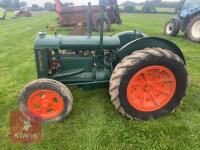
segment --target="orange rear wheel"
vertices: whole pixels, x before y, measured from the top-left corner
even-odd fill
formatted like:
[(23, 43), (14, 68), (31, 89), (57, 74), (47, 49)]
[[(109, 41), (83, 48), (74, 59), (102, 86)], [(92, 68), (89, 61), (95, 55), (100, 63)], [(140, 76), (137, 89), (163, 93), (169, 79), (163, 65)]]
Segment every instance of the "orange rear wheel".
[(176, 88), (176, 80), (173, 74), (170, 70), (165, 67), (161, 66), (151, 66), (142, 69), (133, 76), (128, 85), (127, 90), (127, 95), (128, 101), (132, 107), (141, 111), (154, 111), (159, 109), (166, 105), (171, 99), (173, 96), (175, 92)]
[(147, 49), (135, 51), (131, 55), (127, 56), (116, 66), (114, 71), (110, 80), (110, 93), (112, 102), (117, 110), (123, 115), (131, 119), (148, 120), (155, 119), (175, 111), (176, 107), (180, 105), (182, 100), (186, 93), (188, 84), (188, 76), (187, 69), (185, 65), (183, 60), (177, 55), (170, 51), (159, 48), (145, 48)]

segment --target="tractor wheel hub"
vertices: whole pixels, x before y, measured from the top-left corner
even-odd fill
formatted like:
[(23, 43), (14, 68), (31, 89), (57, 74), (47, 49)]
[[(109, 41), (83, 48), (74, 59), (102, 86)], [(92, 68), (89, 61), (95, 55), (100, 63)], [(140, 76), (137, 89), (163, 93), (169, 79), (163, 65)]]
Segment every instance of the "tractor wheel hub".
[(38, 117), (42, 119), (51, 119), (56, 117), (59, 116), (62, 111), (64, 107), (64, 104), (63, 99), (57, 92), (50, 90), (38, 90), (34, 92), (33, 92), (30, 96), (27, 102), (27, 104), (29, 111)]
[(132, 107), (141, 111), (146, 111), (146, 112), (158, 110), (164, 106), (170, 101), (173, 96), (175, 92), (176, 86), (176, 80), (173, 74), (169, 69), (162, 66), (151, 66), (140, 70), (140, 71), (135, 74), (129, 82), (127, 89), (127, 97), (129, 102)]

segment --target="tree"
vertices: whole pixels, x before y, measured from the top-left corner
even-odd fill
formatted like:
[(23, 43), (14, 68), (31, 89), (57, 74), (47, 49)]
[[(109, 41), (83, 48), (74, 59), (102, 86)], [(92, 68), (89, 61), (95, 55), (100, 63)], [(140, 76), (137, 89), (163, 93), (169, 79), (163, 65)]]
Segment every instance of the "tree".
[(39, 5), (38, 4), (34, 4), (33, 3), (32, 8), (35, 9), (39, 8)]
[(46, 2), (44, 5), (45, 8), (49, 10), (54, 9), (55, 9), (55, 4), (54, 4), (50, 2)]
[(65, 6), (74, 5), (73, 2), (66, 2), (62, 4)]
[(7, 8), (14, 8), (25, 7), (26, 6), (26, 2), (25, 1), (17, 0), (0, 0), (0, 7)]
[(125, 2), (121, 4), (124, 6), (136, 6), (137, 4), (137, 3), (130, 1), (125, 1)]
[(144, 4), (142, 10), (144, 13), (151, 13), (156, 12), (156, 0), (152, 0), (152, 1), (147, 0)]
[(135, 11), (135, 7), (133, 6), (124, 6), (124, 12), (129, 13), (133, 13)]
[(22, 7), (26, 7), (27, 5), (28, 4), (24, 1), (20, 1), (19, 6)]
[(162, 2), (162, 0), (150, 0), (152, 1), (148, 1), (150, 2), (152, 6), (156, 7), (160, 5)]
[(136, 8), (135, 10), (135, 5), (136, 7), (137, 3), (130, 1), (126, 0), (128, 1), (123, 2), (122, 5), (123, 6), (124, 6), (123, 10), (122, 11), (127, 13), (131, 13), (135, 12)]
[(0, 7), (7, 8), (14, 8), (14, 5), (11, 0), (1, 0), (0, 3)]
[(176, 12), (178, 12), (176, 13), (180, 12), (185, 2), (185, 0), (181, 0), (181, 2), (180, 0), (176, 6), (175, 11)]

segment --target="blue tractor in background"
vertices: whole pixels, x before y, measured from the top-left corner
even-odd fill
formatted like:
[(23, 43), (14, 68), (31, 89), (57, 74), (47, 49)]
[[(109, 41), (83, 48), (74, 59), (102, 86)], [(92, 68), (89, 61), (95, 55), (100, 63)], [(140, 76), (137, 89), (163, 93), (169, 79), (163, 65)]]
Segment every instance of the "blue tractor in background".
[(166, 24), (165, 27), (164, 31), (166, 35), (171, 36), (176, 36), (179, 32), (180, 31), (184, 33), (186, 37), (192, 41), (196, 42), (200, 42), (200, 0), (185, 0), (183, 7), (178, 17), (170, 19)]

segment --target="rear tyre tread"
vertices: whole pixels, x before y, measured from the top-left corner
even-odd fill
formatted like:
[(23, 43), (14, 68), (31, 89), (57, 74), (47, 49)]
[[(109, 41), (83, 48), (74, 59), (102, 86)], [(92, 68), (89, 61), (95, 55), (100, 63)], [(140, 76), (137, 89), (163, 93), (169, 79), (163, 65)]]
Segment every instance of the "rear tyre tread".
[[(124, 116), (132, 120), (134, 119), (137, 120), (143, 120), (142, 118), (138, 117), (134, 117), (129, 114), (125, 110), (122, 106), (120, 102), (119, 95), (119, 88), (121, 79), (123, 75), (130, 66), (130, 64), (136, 63), (138, 61), (142, 59), (146, 56), (149, 55), (165, 57), (170, 57), (176, 60), (184, 65), (186, 70), (188, 70), (187, 69), (182, 59), (177, 55), (176, 55), (172, 52), (166, 49), (156, 48), (147, 48), (143, 50), (139, 50), (134, 52), (130, 55), (124, 58), (116, 67), (111, 77), (110, 82), (110, 87), (109, 92), (111, 96), (111, 101), (117, 110)], [(146, 120), (150, 120), (155, 119), (153, 118), (155, 117), (151, 116)], [(188, 78), (187, 77), (187, 88), (189, 82)], [(187, 95), (186, 94), (187, 89), (186, 87), (186, 90), (183, 96)], [(174, 109), (170, 112), (173, 113), (175, 109)], [(178, 107), (180, 104), (182, 103), (178, 103)], [(121, 68), (123, 65), (123, 69)], [(138, 55), (137, 56), (137, 57), (134, 56)]]

